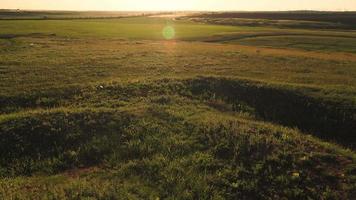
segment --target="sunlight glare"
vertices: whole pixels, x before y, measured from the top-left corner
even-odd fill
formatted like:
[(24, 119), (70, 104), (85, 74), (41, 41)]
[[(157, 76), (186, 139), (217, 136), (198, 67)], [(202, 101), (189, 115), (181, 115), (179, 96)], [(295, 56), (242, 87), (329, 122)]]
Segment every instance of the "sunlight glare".
[(166, 40), (170, 40), (174, 38), (175, 36), (175, 31), (173, 27), (169, 25), (168, 25), (166, 26), (165, 26), (162, 32), (163, 36)]

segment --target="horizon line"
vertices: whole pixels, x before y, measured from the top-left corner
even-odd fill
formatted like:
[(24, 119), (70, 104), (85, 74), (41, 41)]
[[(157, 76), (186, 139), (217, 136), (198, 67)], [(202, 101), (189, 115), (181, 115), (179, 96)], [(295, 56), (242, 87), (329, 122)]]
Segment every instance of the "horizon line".
[(86, 10), (70, 9), (28, 9), (8, 8), (0, 8), (0, 10), (19, 11), (48, 11), (77, 12), (299, 12), (297, 11), (303, 12), (301, 11), (308, 12), (356, 12), (356, 10), (327, 10), (306, 9), (300, 10), (301, 9), (289, 10), (98, 10), (90, 9)]

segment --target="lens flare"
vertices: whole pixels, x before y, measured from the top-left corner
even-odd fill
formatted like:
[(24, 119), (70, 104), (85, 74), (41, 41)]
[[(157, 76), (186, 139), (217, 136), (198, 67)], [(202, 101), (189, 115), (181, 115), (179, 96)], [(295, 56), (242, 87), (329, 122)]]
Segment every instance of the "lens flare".
[(168, 25), (169, 26), (164, 27), (163, 31), (162, 32), (163, 36), (166, 40), (170, 40), (174, 38), (175, 36), (175, 31), (173, 27)]

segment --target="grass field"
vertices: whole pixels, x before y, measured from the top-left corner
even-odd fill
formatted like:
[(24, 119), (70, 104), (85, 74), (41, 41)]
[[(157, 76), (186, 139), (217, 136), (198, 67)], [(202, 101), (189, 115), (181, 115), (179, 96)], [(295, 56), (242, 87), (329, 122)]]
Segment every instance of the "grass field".
[(247, 45), (251, 45), (271, 47), (290, 48), (295, 48), (307, 50), (321, 51), (340, 52), (345, 52), (356, 53), (356, 43), (354, 38), (330, 37), (324, 37), (324, 38), (316, 36), (307, 36), (299, 35), (297, 36), (267, 36), (259, 38), (258, 37), (252, 38), (248, 38), (237, 41), (237, 43)]
[(313, 29), (348, 29), (355, 30), (356, 12), (352, 11), (346, 12), (339, 12), (317, 11), (285, 11), (279, 12), (263, 11), (260, 12), (213, 12), (193, 13), (192, 17), (198, 19), (220, 24), (220, 23), (239, 24), (241, 23), (246, 24), (246, 23), (253, 26), (269, 26), (271, 25), (279, 27), (303, 27)]
[[(7, 21), (5, 20), (1, 21), (1, 29), (0, 33), (3, 37), (12, 34), (19, 34), (19, 35), (35, 33), (48, 34), (55, 34), (62, 37), (81, 38), (87, 38), (91, 37), (98, 38), (112, 38), (150, 40), (154, 39), (159, 40), (163, 40), (162, 31), (164, 27), (173, 23), (172, 19), (158, 18), (147, 18), (140, 17), (136, 18), (112, 19), (69, 20), (27, 20)], [(186, 21), (179, 22), (175, 22), (174, 26), (176, 33), (176, 39), (190, 39), (213, 35), (218, 33), (233, 32), (244, 30), (254, 29), (255, 28), (241, 27), (243, 28), (237, 27), (214, 25), (202, 25)]]
[(126, 12), (114, 11), (110, 12), (106, 11), (107, 12), (99, 11), (36, 11), (18, 10), (0, 9), (0, 19), (37, 19), (82, 19), (105, 18), (117, 18), (130, 17), (145, 16), (161, 14), (161, 12)]
[(355, 152), (356, 106), (356, 32), (342, 29), (290, 28), (276, 26), (226, 25), (192, 20), (188, 18), (140, 17), (102, 19), (0, 20), (0, 199), (346, 199), (356, 198), (356, 156)]

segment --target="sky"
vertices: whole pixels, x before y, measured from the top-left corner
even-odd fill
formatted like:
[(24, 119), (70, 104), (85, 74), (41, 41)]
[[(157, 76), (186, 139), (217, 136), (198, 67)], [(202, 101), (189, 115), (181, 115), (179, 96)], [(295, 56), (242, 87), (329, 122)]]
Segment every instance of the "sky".
[(0, 0), (0, 9), (19, 9), (42, 10), (89, 10), (132, 11), (170, 11), (175, 10), (180, 11), (184, 10), (191, 11), (229, 11), (233, 10), (238, 11), (259, 11), (268, 10), (272, 11), (285, 10), (313, 10), (356, 11), (356, 0)]

